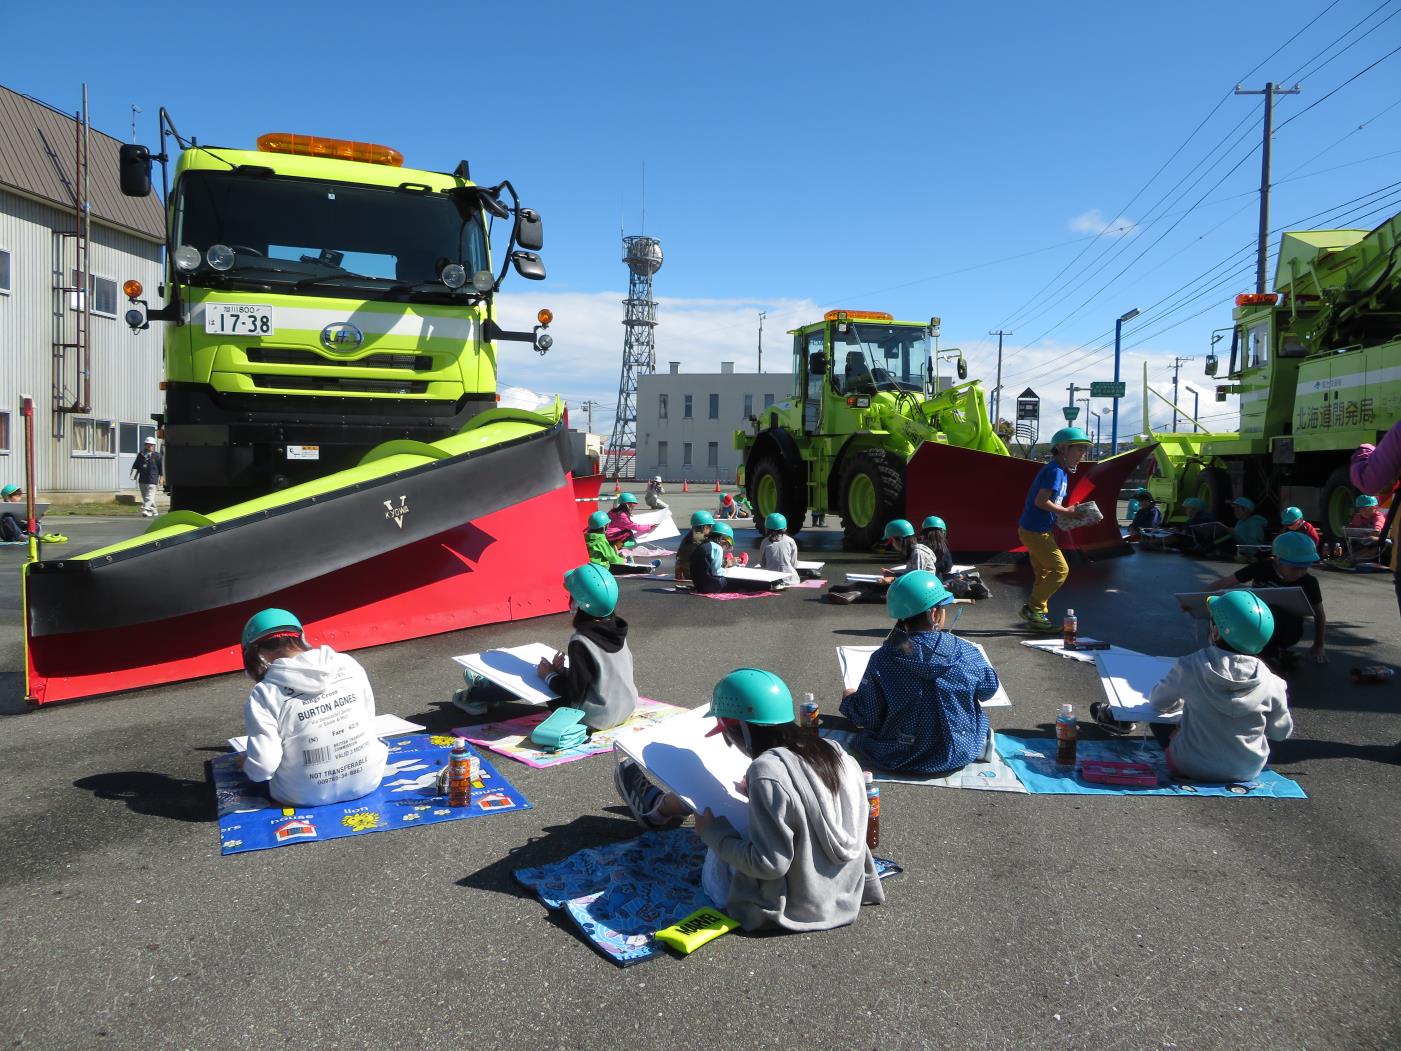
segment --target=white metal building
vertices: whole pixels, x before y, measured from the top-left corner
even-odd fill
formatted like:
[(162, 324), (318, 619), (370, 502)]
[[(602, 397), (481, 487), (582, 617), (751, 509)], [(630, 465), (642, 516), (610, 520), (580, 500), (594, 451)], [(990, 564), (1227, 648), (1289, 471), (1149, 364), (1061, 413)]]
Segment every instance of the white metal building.
[(0, 349), (0, 481), (24, 482), (23, 430), (20, 415), (21, 396), (33, 397), (35, 421), (35, 491), (46, 498), (68, 493), (109, 494), (136, 486), (129, 478), (130, 465), (145, 436), (156, 432), (152, 414), (161, 409), (162, 347), (159, 326), (133, 334), (122, 318), (127, 306), (121, 287), (128, 278), (140, 281), (149, 299), (159, 304), (164, 210), (157, 196), (137, 199), (121, 196), (118, 181), (118, 139), (84, 127), (79, 119), (0, 86)]
[(746, 427), (746, 418), (794, 394), (792, 373), (735, 373), (731, 362), (721, 362), (720, 373), (681, 373), (679, 362), (671, 362), (669, 372), (643, 375), (638, 379), (636, 477), (641, 479), (659, 475), (668, 480), (732, 483), (741, 458), (733, 443), (734, 431)]

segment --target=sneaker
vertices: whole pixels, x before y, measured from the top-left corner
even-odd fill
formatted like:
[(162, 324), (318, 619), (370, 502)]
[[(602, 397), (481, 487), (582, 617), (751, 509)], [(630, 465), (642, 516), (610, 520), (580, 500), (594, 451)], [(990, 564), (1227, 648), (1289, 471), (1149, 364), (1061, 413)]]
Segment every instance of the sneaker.
[(628, 806), (635, 819), (644, 828), (650, 830), (674, 828), (682, 825), (684, 818), (665, 819), (655, 816), (654, 812), (664, 796), (663, 791), (648, 780), (636, 763), (629, 759), (620, 759), (615, 765), (614, 774), (615, 786), (620, 796)]
[(829, 589), (825, 594), (823, 600), (828, 603), (849, 605), (855, 603), (859, 597), (859, 592), (855, 591), (851, 591), (833, 590)]
[(984, 600), (991, 597), (991, 592), (981, 580), (974, 580), (970, 582), (969, 593), (969, 597), (975, 600)]
[(490, 708), (489, 703), (484, 700), (472, 699), (473, 690), (468, 687), (457, 690), (452, 697), (452, 704), (468, 715), (478, 716), (487, 714)]
[(1029, 606), (1024, 605), (1019, 612), (1020, 618), (1027, 622), (1032, 631), (1051, 633), (1059, 630), (1051, 621), (1047, 614), (1032, 611)]

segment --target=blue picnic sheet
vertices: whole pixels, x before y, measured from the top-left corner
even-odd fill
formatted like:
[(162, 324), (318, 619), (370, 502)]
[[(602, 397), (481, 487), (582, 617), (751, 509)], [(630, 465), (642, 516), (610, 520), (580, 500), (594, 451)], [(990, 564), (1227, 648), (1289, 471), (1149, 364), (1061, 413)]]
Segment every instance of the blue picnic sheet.
[(471, 807), (453, 808), (436, 791), (437, 774), (447, 763), (454, 737), (420, 734), (387, 739), (388, 755), (380, 787), (369, 795), (347, 802), (311, 807), (282, 808), (270, 805), (264, 786), (254, 784), (242, 773), (241, 754), (223, 754), (212, 762), (215, 784), (222, 855), (254, 851), (297, 843), (318, 841), (466, 819), (504, 811), (529, 809), (532, 805), (480, 754), (480, 781), (474, 782)]
[(1255, 781), (1230, 784), (1185, 781), (1168, 772), (1165, 754), (1154, 739), (1148, 738), (1124, 738), (1113, 740), (1082, 740), (1078, 742), (1077, 761), (1092, 760), (1141, 762), (1152, 765), (1158, 773), (1159, 787), (1151, 788), (1091, 783), (1079, 776), (1079, 768), (1060, 767), (1055, 764), (1056, 742), (1054, 738), (1020, 737), (997, 732), (995, 739), (998, 753), (1031, 794), (1102, 794), (1236, 797), (1307, 798), (1303, 789), (1294, 781), (1266, 768)]

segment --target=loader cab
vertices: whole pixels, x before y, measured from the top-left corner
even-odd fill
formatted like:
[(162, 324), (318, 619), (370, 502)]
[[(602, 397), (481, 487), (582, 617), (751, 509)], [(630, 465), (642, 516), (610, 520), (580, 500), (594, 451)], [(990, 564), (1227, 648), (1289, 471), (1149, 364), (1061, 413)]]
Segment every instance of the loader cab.
[(1291, 433), (1293, 401), (1299, 365), (1307, 354), (1306, 346), (1296, 333), (1300, 319), (1286, 306), (1278, 305), (1279, 296), (1274, 293), (1248, 293), (1237, 296), (1228, 374), (1240, 396), (1240, 432), (1243, 439), (1257, 441)]

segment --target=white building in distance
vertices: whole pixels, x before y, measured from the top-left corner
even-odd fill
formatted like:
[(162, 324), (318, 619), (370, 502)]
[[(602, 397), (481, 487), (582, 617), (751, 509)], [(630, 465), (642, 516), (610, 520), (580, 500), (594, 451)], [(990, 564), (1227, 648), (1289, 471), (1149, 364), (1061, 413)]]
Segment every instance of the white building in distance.
[(747, 418), (794, 394), (792, 373), (735, 373), (732, 362), (720, 362), (720, 373), (681, 373), (679, 362), (670, 362), (669, 372), (643, 375), (638, 378), (636, 479), (649, 479), (657, 474), (670, 481), (733, 484), (741, 453), (734, 448), (734, 431), (747, 427)]

